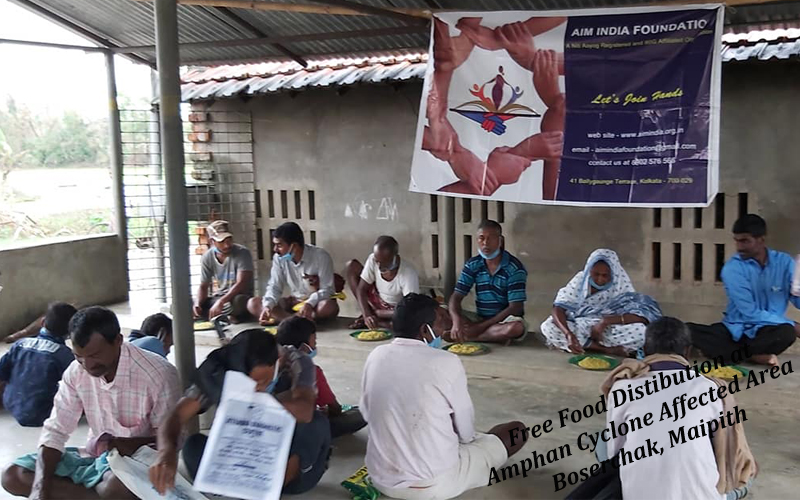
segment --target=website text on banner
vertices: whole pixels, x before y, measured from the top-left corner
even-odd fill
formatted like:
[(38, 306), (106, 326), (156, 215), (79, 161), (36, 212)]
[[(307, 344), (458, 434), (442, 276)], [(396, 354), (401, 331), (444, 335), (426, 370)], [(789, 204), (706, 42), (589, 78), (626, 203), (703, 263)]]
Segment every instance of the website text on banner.
[(718, 191), (719, 143), (720, 59), (723, 12), (720, 4), (695, 6), (535, 12), (439, 13), (433, 19), (430, 62), (424, 84), (411, 172), (410, 191), (516, 202), (594, 206), (707, 206)]

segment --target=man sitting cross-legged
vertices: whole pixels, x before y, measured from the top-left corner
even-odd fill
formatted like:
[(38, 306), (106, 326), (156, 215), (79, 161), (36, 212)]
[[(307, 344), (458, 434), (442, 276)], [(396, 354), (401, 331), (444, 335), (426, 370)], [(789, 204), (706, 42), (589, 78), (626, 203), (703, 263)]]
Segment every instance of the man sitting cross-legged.
[[(111, 471), (104, 452), (113, 449), (126, 456), (131, 455), (140, 447), (155, 442), (156, 431), (175, 404), (181, 391), (176, 369), (163, 358), (124, 342), (117, 319), (113, 312), (101, 307), (90, 307), (76, 313), (68, 326), (77, 363), (72, 363), (65, 372), (54, 401), (54, 407), (50, 417), (45, 423), (39, 442), (39, 453), (23, 456), (7, 467), (2, 474), (2, 486), (9, 493), (34, 499), (135, 498)], [(81, 456), (76, 448), (67, 448), (66, 444), (84, 413), (89, 427), (88, 458)]]
[[(503, 248), (502, 227), (494, 220), (485, 220), (478, 226), (477, 239), (479, 255), (467, 260), (449, 302), (449, 309), (453, 325), (452, 330), (445, 340), (460, 341), (503, 342), (522, 341), (527, 334), (527, 325), (523, 317), (526, 294), (527, 271), (521, 262)], [(462, 301), (470, 292), (474, 285), (476, 289), (476, 313), (462, 310)]]
[(396, 239), (390, 236), (383, 235), (376, 240), (372, 252), (367, 258), (364, 265), (354, 259), (348, 263), (346, 275), (348, 284), (356, 297), (362, 314), (349, 328), (390, 328), (395, 305), (408, 293), (419, 293), (419, 276), (414, 266), (399, 256), (399, 245)]
[[(338, 286), (331, 256), (327, 251), (317, 246), (305, 244), (303, 232), (299, 225), (293, 222), (286, 222), (275, 230), (273, 236), (274, 255), (269, 279), (263, 299), (259, 297), (254, 297), (248, 301), (248, 311), (266, 325), (270, 318), (281, 320), (293, 314), (294, 307), (300, 304), (298, 315), (314, 321), (335, 318), (339, 312), (339, 305), (332, 296), (343, 288), (343, 283)], [(284, 286), (288, 286), (291, 294), (287, 297), (282, 297)]]

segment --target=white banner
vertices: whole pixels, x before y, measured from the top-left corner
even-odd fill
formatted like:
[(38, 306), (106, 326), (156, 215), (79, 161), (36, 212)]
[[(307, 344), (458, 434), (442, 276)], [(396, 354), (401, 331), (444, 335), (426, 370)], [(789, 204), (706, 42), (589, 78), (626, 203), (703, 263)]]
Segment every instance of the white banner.
[(723, 9), (716, 5), (535, 12), (440, 13), (433, 20), (429, 65), (424, 86), (411, 173), (410, 191), (529, 203), (605, 206), (707, 206), (718, 191), (720, 74)]

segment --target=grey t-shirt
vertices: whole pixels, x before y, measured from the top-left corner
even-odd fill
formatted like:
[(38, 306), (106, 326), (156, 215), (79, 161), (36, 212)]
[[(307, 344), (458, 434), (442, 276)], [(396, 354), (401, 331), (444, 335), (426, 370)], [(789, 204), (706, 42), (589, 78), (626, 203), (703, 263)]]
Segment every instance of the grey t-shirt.
[[(230, 253), (221, 265), (217, 259), (215, 251), (213, 248), (207, 251), (203, 256), (201, 260), (201, 283), (212, 283), (211, 297), (223, 296), (236, 282), (237, 275), (239, 271), (253, 271), (254, 269), (252, 257), (250, 251), (242, 245), (234, 244)], [(252, 296), (254, 293), (254, 286), (252, 278), (242, 291), (242, 294)]]

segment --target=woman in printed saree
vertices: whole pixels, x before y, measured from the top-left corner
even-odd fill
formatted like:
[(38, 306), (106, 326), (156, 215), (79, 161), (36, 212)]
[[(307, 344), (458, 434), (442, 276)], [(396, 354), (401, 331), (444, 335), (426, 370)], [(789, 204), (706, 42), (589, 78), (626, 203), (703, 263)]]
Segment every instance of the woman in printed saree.
[(565, 287), (557, 293), (552, 314), (541, 326), (541, 331), (548, 346), (579, 354), (587, 350), (623, 356), (642, 348), (644, 344), (646, 324), (661, 317), (661, 311), (655, 300), (646, 295), (635, 292), (627, 272), (623, 269), (615, 252), (607, 249), (598, 249), (591, 253), (584, 269), (576, 274)]

